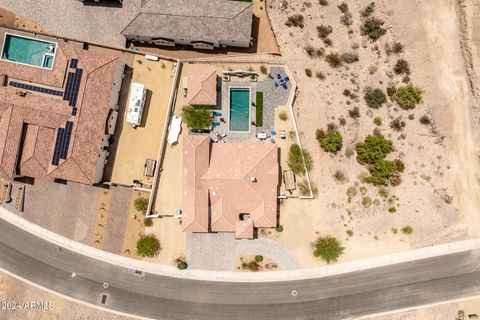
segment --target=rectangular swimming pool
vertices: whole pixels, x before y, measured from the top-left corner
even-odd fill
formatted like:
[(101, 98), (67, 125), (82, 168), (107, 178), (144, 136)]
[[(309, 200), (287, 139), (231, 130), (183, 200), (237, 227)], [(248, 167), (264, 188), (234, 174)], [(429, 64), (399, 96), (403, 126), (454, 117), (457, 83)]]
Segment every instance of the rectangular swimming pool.
[(234, 88), (230, 87), (230, 107), (229, 130), (231, 131), (250, 132), (250, 88), (246, 87), (242, 87)]
[(21, 36), (6, 33), (5, 36), (2, 50), (1, 59), (5, 61), (48, 69), (52, 70), (54, 62), (57, 44), (53, 42), (44, 41), (38, 39)]

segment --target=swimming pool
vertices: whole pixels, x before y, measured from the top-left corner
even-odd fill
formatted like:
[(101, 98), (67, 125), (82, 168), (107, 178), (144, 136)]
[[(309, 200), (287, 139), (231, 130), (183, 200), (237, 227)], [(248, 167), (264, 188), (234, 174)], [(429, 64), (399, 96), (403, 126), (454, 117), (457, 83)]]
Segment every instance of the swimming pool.
[(1, 59), (6, 61), (43, 68), (51, 70), (53, 67), (57, 44), (53, 42), (44, 41), (38, 39), (20, 36), (6, 33), (2, 50)]
[(229, 131), (241, 131), (250, 132), (250, 88), (246, 87), (240, 87), (238, 88), (230, 88), (230, 112)]

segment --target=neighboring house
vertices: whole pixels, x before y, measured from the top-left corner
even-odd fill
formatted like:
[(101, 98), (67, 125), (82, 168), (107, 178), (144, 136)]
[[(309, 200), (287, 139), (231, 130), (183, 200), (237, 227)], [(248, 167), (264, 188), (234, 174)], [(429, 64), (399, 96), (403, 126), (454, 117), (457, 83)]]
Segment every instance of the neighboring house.
[[(21, 177), (27, 177), (51, 180), (72, 181), (85, 184), (95, 184), (102, 181), (104, 167), (108, 154), (109, 139), (114, 133), (117, 116), (117, 105), (124, 69), (124, 65), (116, 55), (85, 50), (81, 43), (0, 28), (0, 39), (3, 52), (0, 61), (0, 75), (2, 79), (0, 85), (0, 179), (11, 180)], [(21, 43), (28, 42), (28, 38), (34, 38), (33, 42), (20, 51)], [(40, 46), (43, 42), (47, 49), (38, 48), (33, 51), (30, 46)], [(8, 44), (4, 43), (6, 31), (11, 35)]]
[(197, 0), (180, 0), (176, 1), (160, 0), (150, 0), (143, 5), (135, 19), (126, 26), (122, 33), (128, 40), (162, 46), (186, 45), (198, 49), (211, 49), (230, 46), (235, 47), (250, 47), (252, 39), (253, 6), (251, 2), (224, 0), (211, 0), (207, 1)]
[(200, 71), (194, 71), (190, 72), (186, 78), (187, 84), (187, 95), (186, 100), (189, 105), (194, 105), (215, 106), (217, 102), (217, 75), (215, 70), (202, 70)]
[(187, 232), (235, 232), (236, 238), (254, 238), (254, 228), (271, 228), (277, 226), (277, 199), (279, 179), (278, 149), (275, 144), (265, 143), (211, 143), (208, 136), (184, 136), (183, 147), (183, 207), (182, 220), (183, 230)]

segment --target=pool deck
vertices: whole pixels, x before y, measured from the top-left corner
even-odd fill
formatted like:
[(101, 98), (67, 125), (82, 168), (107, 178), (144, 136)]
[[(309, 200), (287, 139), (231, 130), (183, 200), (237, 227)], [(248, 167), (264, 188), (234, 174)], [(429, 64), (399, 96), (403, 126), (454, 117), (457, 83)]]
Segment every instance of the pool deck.
[[(221, 100), (217, 104), (217, 111), (221, 112), (223, 117), (226, 122), (214, 128), (210, 135), (213, 139), (216, 131), (220, 134), (228, 134), (224, 141), (243, 142), (257, 142), (256, 134), (262, 132), (269, 132), (274, 129), (275, 123), (275, 108), (282, 106), (287, 104), (291, 88), (291, 83), (287, 83), (288, 88), (284, 90), (281, 86), (277, 88), (274, 85), (278, 73), (283, 79), (286, 75), (284, 68), (280, 67), (270, 67), (270, 74), (276, 78), (274, 80), (268, 77), (262, 81), (257, 81), (243, 80), (246, 78), (231, 77), (231, 81), (222, 81), (222, 91)], [(229, 103), (230, 99), (229, 95), (230, 89), (237, 87), (251, 87), (251, 102), (256, 102), (256, 91), (263, 92), (263, 127), (257, 127), (250, 124), (250, 132), (233, 132), (229, 131), (230, 104)], [(250, 121), (255, 121), (256, 115), (256, 107), (251, 105), (250, 108)]]

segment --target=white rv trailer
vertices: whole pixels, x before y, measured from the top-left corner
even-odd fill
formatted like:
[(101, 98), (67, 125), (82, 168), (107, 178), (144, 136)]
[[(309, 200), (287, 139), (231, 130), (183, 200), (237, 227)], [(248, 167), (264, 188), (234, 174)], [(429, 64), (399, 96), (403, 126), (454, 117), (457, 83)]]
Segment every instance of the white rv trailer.
[(141, 124), (143, 111), (146, 98), (146, 90), (144, 85), (140, 83), (132, 83), (131, 86), (129, 102), (127, 113), (126, 122), (130, 124), (135, 127)]

